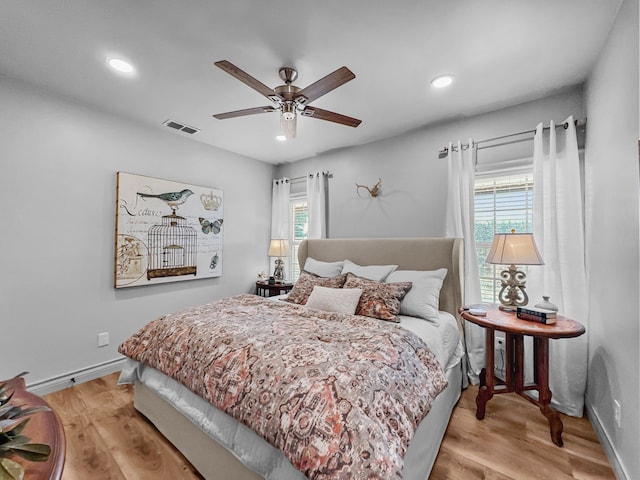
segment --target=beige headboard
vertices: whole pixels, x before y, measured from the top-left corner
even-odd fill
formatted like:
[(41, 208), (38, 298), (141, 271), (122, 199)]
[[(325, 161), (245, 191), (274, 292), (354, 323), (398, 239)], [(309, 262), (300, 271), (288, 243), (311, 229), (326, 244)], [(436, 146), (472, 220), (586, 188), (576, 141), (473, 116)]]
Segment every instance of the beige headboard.
[(303, 241), (298, 250), (299, 265), (304, 266), (307, 256), (322, 261), (341, 261), (347, 259), (359, 265), (392, 264), (399, 265), (398, 270), (435, 270), (443, 267), (448, 270), (440, 295), (440, 310), (446, 311), (454, 315), (458, 321), (461, 331), (464, 332), (461, 318), (458, 314), (458, 308), (463, 304), (463, 240), (459, 238), (389, 238), (337, 239), (315, 239)]

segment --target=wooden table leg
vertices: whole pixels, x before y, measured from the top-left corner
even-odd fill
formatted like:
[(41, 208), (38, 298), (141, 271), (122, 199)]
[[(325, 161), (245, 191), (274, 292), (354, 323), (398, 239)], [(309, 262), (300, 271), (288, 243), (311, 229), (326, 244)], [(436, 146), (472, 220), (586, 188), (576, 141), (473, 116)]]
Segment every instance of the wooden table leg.
[(494, 353), (495, 333), (494, 329), (486, 328), (485, 333), (485, 349), (486, 365), (480, 374), (480, 386), (476, 400), (477, 409), (476, 412), (476, 418), (482, 420), (485, 415), (486, 404), (493, 396), (495, 383), (494, 370)]
[(522, 335), (511, 334), (508, 332), (507, 337), (514, 349), (513, 358), (513, 379), (512, 387), (516, 393), (521, 395), (524, 391), (524, 339)]
[(547, 418), (550, 428), (550, 433), (553, 443), (561, 447), (563, 443), (562, 437), (563, 425), (558, 413), (554, 409), (549, 406), (552, 397), (552, 393), (549, 387), (549, 375), (548, 371), (549, 365), (549, 347), (548, 338), (535, 337), (534, 340), (534, 356), (536, 367), (536, 382), (538, 387), (540, 407), (542, 414)]

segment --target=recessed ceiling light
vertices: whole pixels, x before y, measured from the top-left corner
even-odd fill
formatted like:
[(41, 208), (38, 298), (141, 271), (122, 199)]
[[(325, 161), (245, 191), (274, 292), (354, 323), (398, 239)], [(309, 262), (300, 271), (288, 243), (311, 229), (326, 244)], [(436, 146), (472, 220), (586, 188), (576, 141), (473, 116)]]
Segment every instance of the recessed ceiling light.
[(130, 74), (135, 73), (135, 68), (131, 64), (124, 60), (117, 58), (108, 58), (107, 61), (108, 65), (113, 69), (121, 73)]
[(286, 141), (286, 136), (284, 135), (278, 135), (274, 138), (278, 141), (282, 142)]
[(432, 87), (437, 88), (443, 88), (448, 86), (452, 84), (454, 80), (455, 77), (451, 74), (445, 74), (436, 77), (432, 79), (430, 83)]

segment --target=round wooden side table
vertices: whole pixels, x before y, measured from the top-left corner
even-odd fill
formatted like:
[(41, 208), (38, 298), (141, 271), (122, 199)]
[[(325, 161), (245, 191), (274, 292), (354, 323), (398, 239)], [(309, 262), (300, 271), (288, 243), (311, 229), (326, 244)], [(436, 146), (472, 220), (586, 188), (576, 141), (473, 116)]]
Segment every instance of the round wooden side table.
[[(516, 393), (536, 405), (549, 422), (551, 439), (558, 447), (563, 445), (562, 437), (563, 425), (558, 413), (550, 406), (552, 393), (549, 387), (549, 339), (570, 338), (579, 336), (585, 333), (585, 326), (574, 320), (558, 315), (555, 323), (549, 325), (517, 318), (515, 313), (502, 311), (496, 306), (492, 306), (485, 316), (473, 315), (468, 311), (461, 308), (459, 312), (464, 319), (485, 328), (486, 332), (486, 344), (485, 348), (486, 366), (480, 373), (480, 386), (476, 400), (476, 417), (480, 420), (484, 419), (486, 404), (495, 394), (508, 393)], [(496, 378), (494, 372), (494, 359), (495, 331), (505, 332), (506, 340), (506, 353), (505, 378), (504, 383)], [(524, 384), (524, 336), (533, 336), (534, 356), (534, 383), (529, 385)], [(526, 393), (533, 390), (538, 392), (538, 399)]]

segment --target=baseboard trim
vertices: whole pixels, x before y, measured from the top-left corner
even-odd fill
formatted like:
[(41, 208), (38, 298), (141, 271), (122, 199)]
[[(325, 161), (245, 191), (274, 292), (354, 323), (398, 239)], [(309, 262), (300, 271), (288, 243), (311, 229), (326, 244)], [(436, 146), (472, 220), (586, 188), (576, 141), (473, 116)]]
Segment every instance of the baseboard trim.
[(121, 370), (125, 361), (125, 357), (115, 359), (66, 373), (44, 380), (27, 385), (27, 389), (34, 394), (41, 396), (70, 387), (76, 384), (83, 383)]
[(590, 401), (588, 397), (585, 396), (585, 405), (588, 417), (591, 422), (610, 463), (618, 480), (630, 480), (620, 460), (609, 436), (603, 426), (599, 416)]

